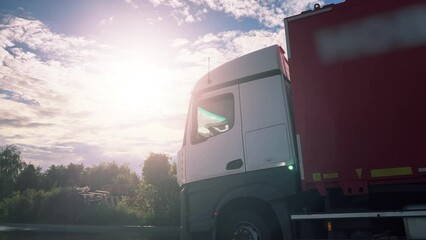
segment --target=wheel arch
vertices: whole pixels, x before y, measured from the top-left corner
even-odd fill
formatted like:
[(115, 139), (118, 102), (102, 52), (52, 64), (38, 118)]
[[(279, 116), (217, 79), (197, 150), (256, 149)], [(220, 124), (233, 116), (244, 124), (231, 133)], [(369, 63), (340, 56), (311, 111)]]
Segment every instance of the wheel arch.
[(215, 226), (220, 227), (220, 223), (224, 221), (228, 215), (240, 210), (249, 210), (267, 218), (269, 222), (277, 227), (276, 234), (284, 239), (290, 239), (290, 224), (287, 206), (285, 202), (285, 194), (277, 188), (270, 185), (262, 184), (257, 184), (255, 185), (247, 186), (232, 190), (222, 197), (215, 208), (216, 222)]
[(278, 188), (267, 184), (254, 184), (256, 185), (244, 186), (240, 187), (232, 190), (225, 194), (218, 202), (215, 208), (215, 212), (218, 213), (227, 205), (232, 202), (241, 199), (256, 199), (260, 201), (269, 202), (283, 198), (287, 196)]

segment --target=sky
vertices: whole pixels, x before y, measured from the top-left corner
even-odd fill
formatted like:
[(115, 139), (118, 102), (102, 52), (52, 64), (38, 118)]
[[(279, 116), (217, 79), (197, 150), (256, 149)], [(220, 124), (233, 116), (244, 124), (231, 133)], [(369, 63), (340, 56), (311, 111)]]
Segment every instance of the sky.
[(25, 162), (40, 166), (45, 169), (52, 165), (75, 163), (87, 166), (112, 161), (121, 164), (127, 164), (139, 174), (142, 162), (150, 152), (166, 153), (174, 158), (181, 145), (191, 91), (196, 81), (210, 69), (244, 54), (275, 44), (285, 47), (285, 36), (283, 19), (309, 9), (317, 2), (322, 5), (341, 1), (311, 0), (248, 0), (242, 1), (224, 0), (0, 0), (0, 146), (13, 144), (19, 147)]

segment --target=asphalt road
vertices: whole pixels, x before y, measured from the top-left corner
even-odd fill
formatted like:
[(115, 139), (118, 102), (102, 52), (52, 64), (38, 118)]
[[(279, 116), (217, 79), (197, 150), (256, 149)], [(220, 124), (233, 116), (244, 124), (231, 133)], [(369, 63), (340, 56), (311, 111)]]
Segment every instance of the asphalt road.
[(115, 225), (109, 226), (87, 225), (57, 225), (35, 224), (2, 224), (0, 227), (0, 240), (33, 240), (44, 239), (48, 240), (52, 239), (69, 240), (85, 239), (90, 240), (96, 240), (100, 239), (107, 240), (116, 240), (120, 239), (137, 240), (179, 240), (179, 227), (166, 227), (144, 226), (119, 226)]

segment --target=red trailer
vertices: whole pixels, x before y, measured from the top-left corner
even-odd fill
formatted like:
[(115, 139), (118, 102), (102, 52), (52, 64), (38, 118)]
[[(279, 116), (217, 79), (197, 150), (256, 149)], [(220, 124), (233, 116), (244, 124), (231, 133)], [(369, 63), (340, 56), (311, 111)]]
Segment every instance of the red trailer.
[[(294, 214), (292, 220), (304, 221), (315, 218), (327, 220), (329, 224), (338, 223), (341, 227), (336, 236), (347, 237), (347, 230), (357, 224), (368, 224), (360, 229), (373, 229), (377, 221), (374, 216), (390, 218), (384, 223), (398, 228), (395, 222), (398, 217), (405, 219), (406, 238), (423, 238), (421, 229), (413, 229), (408, 215), (414, 213), (406, 210), (425, 209), (426, 157), (426, 67), (426, 2), (414, 0), (350, 0), (340, 4), (323, 6), (316, 5), (316, 9), (285, 19), (288, 54), (291, 77), (295, 126), (298, 137), (299, 155), (302, 188), (306, 191), (313, 190), (319, 192), (325, 201), (326, 207), (317, 214)], [(341, 219), (345, 219), (347, 223), (343, 228)], [(414, 218), (419, 221), (425, 218)]]
[(292, 84), (296, 131), (300, 136), (304, 173), (303, 185), (305, 189), (316, 188), (325, 196), (327, 188), (341, 187), (345, 194), (367, 194), (369, 189), (381, 184), (398, 184), (426, 182), (426, 93), (426, 2), (415, 0), (352, 0), (341, 4), (326, 6), (286, 19), (289, 60)]

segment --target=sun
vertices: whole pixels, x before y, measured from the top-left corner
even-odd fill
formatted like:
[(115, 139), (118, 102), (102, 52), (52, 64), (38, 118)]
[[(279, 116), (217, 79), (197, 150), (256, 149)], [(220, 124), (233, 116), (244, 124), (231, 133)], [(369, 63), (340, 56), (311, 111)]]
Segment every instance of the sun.
[(131, 106), (154, 105), (159, 105), (163, 104), (162, 100), (163, 98), (164, 88), (170, 78), (170, 75), (168, 70), (141, 60), (136, 60), (132, 62), (120, 62), (115, 65), (110, 83), (111, 97), (117, 104)]
[(168, 94), (165, 89), (170, 89), (166, 86), (171, 82), (171, 75), (168, 69), (144, 57), (132, 56), (134, 57), (119, 58), (108, 61), (106, 69), (102, 74), (102, 79), (98, 81), (96, 92), (94, 94), (97, 100), (94, 107), (104, 117), (112, 120), (126, 117), (130, 115), (153, 114), (167, 107), (166, 99)]

